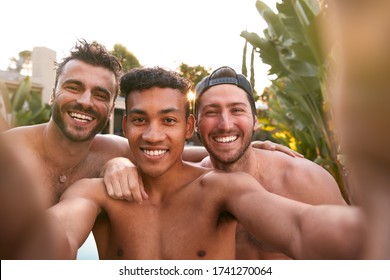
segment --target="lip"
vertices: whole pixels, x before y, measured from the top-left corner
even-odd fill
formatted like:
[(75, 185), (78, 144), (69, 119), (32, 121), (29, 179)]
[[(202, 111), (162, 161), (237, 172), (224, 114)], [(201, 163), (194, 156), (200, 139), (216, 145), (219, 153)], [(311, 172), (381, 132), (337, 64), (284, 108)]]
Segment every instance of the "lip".
[(220, 135), (218, 136), (212, 136), (212, 139), (215, 143), (223, 145), (235, 143), (239, 138), (239, 136), (237, 135)]
[(170, 150), (164, 147), (140, 147), (140, 149), (144, 157), (151, 160), (159, 160), (166, 156), (169, 151)]
[(86, 125), (94, 121), (96, 118), (90, 115), (83, 112), (72, 111), (68, 111), (67, 113), (70, 118), (75, 122), (80, 125)]

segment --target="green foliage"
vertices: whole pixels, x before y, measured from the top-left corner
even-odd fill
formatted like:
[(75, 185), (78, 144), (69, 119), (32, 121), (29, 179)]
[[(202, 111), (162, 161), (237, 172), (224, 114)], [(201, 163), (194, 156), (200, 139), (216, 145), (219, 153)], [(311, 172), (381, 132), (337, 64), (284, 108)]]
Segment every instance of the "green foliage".
[(112, 52), (111, 53), (118, 58), (122, 65), (123, 69), (125, 73), (129, 71), (129, 70), (133, 68), (140, 67), (141, 65), (135, 55), (129, 51), (128, 51), (126, 47), (120, 44), (115, 44)]
[(195, 66), (189, 66), (188, 64), (182, 63), (179, 67), (179, 73), (184, 77), (188, 79), (192, 82), (191, 89), (194, 93), (196, 84), (201, 81), (204, 77), (210, 74), (210, 72), (211, 68), (207, 69), (204, 67), (199, 65)]
[(322, 54), (319, 35), (318, 22), (322, 15), (322, 11), (317, 0), (284, 0), (277, 4), (278, 14), (261, 1), (256, 1), (256, 8), (268, 25), (262, 38), (255, 33), (244, 31), (240, 35), (247, 40), (259, 54), (262, 61), (270, 66), (269, 74), (276, 76), (270, 87), (265, 89), (262, 99), (267, 101), (269, 109), (260, 121), (264, 129), (271, 133), (275, 141), (287, 145), (303, 154), (308, 158), (323, 166), (336, 178), (343, 192), (344, 181), (337, 160), (337, 149), (331, 127), (329, 108), (327, 103), (325, 87), (326, 71), (326, 60)]
[(17, 89), (14, 93), (10, 92), (4, 84), (5, 83), (0, 82), (0, 88), (7, 112), (12, 117), (8, 121), (10, 127), (12, 127), (37, 124), (46, 122), (50, 119), (51, 111), (51, 107), (47, 104), (42, 105), (41, 94), (33, 90), (31, 83), (31, 78), (28, 76), (22, 80)]

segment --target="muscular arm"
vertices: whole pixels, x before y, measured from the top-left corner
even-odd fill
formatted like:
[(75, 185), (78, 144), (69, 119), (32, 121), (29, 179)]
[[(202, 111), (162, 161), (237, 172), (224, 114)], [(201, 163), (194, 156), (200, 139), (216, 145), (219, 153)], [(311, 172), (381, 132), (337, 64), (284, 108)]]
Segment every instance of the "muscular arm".
[(264, 244), (280, 251), (291, 257), (299, 259), (353, 259), (358, 257), (362, 243), (363, 220), (360, 210), (347, 206), (326, 205), (314, 206), (291, 200), (285, 198), (266, 191), (255, 179), (243, 173), (231, 173), (218, 177), (220, 193), (224, 198), (226, 210), (235, 216), (240, 223), (257, 239)]
[(7, 146), (1, 134), (0, 139), (0, 242), (0, 253), (1, 259), (68, 259), (74, 257), (70, 251), (70, 248), (61, 224), (57, 218), (51, 215), (42, 206), (39, 198), (31, 179), (26, 171), (17, 159), (13, 152), (12, 146)]
[(328, 171), (312, 161), (302, 158), (292, 158), (281, 153), (272, 153), (265, 151), (258, 151), (257, 154), (258, 159), (261, 163), (260, 171), (264, 178), (262, 182), (267, 190), (282, 196), (295, 200), (314, 205), (321, 204), (335, 204), (346, 205), (339, 188), (335, 180)]
[(346, 203), (342, 196), (336, 181), (329, 172), (320, 166), (313, 162), (305, 159), (294, 159), (290, 165), (284, 170), (287, 170), (284, 177), (284, 181), (289, 183), (286, 184), (293, 194), (293, 197), (287, 196), (289, 198), (313, 205), (324, 204), (333, 204), (346, 205)]
[(103, 183), (101, 179), (83, 179), (70, 186), (68, 190), (61, 196), (60, 202), (47, 210), (48, 214), (54, 221), (51, 227), (60, 227), (65, 235), (65, 242), (68, 242), (70, 249), (70, 258), (75, 258), (79, 248), (85, 241), (92, 229), (96, 218), (101, 210), (99, 196), (103, 196), (105, 195)]

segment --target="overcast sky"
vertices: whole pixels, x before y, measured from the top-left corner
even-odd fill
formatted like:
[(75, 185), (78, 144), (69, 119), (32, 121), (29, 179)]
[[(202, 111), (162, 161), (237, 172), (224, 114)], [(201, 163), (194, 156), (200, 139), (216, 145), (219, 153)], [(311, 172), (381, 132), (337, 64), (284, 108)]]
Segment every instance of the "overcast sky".
[[(0, 45), (0, 69), (7, 69), (9, 58), (16, 57), (21, 50), (31, 50), (35, 46), (42, 46), (50, 48), (56, 51), (58, 60), (68, 53), (78, 38), (83, 38), (89, 41), (95, 40), (105, 45), (110, 51), (116, 43), (122, 44), (137, 57), (142, 65), (153, 66), (157, 65), (174, 69), (183, 62), (192, 65), (200, 65), (214, 69), (223, 65), (228, 65), (240, 72), (244, 40), (240, 35), (241, 31), (246, 30), (262, 35), (262, 30), (267, 26), (255, 8), (255, 0), (111, 0), (107, 1), (99, 0), (92, 1), (72, 0), (63, 1), (29, 0), (2, 0), (0, 21), (2, 41)], [(261, 61), (257, 58), (257, 88), (262, 87), (260, 83), (267, 83), (266, 72), (267, 67), (261, 65)], [(264, 0), (274, 9), (276, 0)]]

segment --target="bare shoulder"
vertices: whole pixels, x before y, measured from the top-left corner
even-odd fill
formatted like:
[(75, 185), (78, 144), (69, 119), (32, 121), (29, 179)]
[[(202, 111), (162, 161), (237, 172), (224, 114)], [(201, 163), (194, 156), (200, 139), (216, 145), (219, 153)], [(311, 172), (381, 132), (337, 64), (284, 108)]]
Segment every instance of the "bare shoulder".
[(129, 151), (128, 142), (126, 138), (117, 135), (109, 134), (99, 134), (95, 136), (92, 147), (91, 146), (92, 150), (99, 151), (99, 153), (105, 152), (103, 153), (109, 154), (113, 156), (127, 156), (129, 155)]
[(109, 134), (97, 134), (95, 137), (93, 145), (99, 145), (112, 144), (121, 146), (126, 145), (128, 145), (127, 139), (123, 137), (117, 135)]
[(43, 131), (45, 124), (41, 124), (39, 125), (23, 126), (10, 129), (3, 132), (4, 138), (7, 141), (27, 141), (30, 143), (32, 142), (39, 137), (40, 137)]
[(199, 164), (199, 166), (207, 168), (212, 168), (212, 164), (210, 160), (210, 157), (208, 156), (204, 158)]
[(226, 194), (227, 193), (231, 194), (233, 192), (242, 192), (246, 190), (255, 190), (261, 186), (259, 182), (253, 177), (245, 172), (228, 172), (217, 170), (211, 170), (201, 177), (201, 182), (202, 186), (215, 189), (217, 192)]
[(345, 204), (338, 186), (337, 183), (331, 174), (324, 168), (310, 160), (303, 158), (296, 157), (294, 158), (281, 153), (271, 153), (268, 151), (257, 152), (260, 161), (266, 163), (261, 165), (263, 169), (263, 173), (276, 178), (275, 183), (281, 188), (280, 190), (271, 190), (280, 195), (296, 200), (311, 204)]

